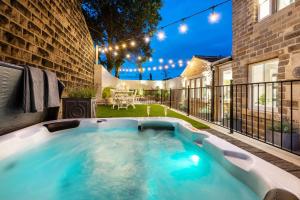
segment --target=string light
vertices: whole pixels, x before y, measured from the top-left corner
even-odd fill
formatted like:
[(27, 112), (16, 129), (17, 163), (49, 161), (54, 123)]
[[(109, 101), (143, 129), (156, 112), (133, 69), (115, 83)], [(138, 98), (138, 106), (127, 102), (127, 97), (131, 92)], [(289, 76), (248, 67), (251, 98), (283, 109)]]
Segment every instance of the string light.
[(167, 65), (165, 65), (164, 68), (167, 69), (170, 67)]
[(154, 59), (150, 57), (149, 60), (149, 62), (152, 62), (153, 60)]
[(184, 24), (180, 24), (179, 28), (179, 32), (182, 34), (183, 34), (187, 33), (188, 29), (188, 28), (187, 24), (183, 23)]
[(115, 57), (119, 55), (117, 54), (119, 53), (115, 52), (113, 53)]
[(174, 68), (175, 68), (175, 64), (172, 64), (171, 67)]
[(165, 40), (166, 36), (164, 31), (162, 30), (158, 32), (157, 35), (158, 40), (161, 41)]
[(145, 39), (145, 43), (149, 43), (150, 41), (150, 37), (149, 36), (145, 36), (144, 41)]
[(143, 59), (142, 58), (141, 56), (138, 56), (138, 59), (139, 61)]
[(169, 64), (173, 64), (173, 60), (171, 58), (168, 62)]
[(211, 24), (218, 23), (220, 19), (220, 14), (216, 12), (215, 11), (214, 9), (216, 8), (214, 7), (213, 6), (212, 11), (209, 15), (209, 21)]
[[(188, 25), (184, 22), (202, 13), (212, 10), (212, 11), (209, 16), (209, 21), (211, 24), (219, 22), (220, 18), (221, 18), (221, 14), (215, 12), (215, 8), (232, 1), (230, 0), (224, 0), (224, 1), (217, 4), (211, 6), (207, 8), (194, 13), (190, 15), (174, 21), (170, 23), (160, 27), (159, 28), (160, 31), (157, 34), (157, 36), (158, 40), (162, 41), (162, 40), (166, 39), (166, 35), (164, 31), (164, 29), (170, 26), (181, 23), (178, 29), (181, 34), (185, 34), (188, 30)], [(131, 47), (135, 47), (136, 46), (136, 42), (132, 38), (125, 41), (124, 40), (121, 46), (116, 46), (115, 50), (119, 50), (122, 45), (123, 49), (127, 48), (127, 46), (126, 42), (128, 41), (128, 43)], [(137, 36), (139, 37), (136, 37), (140, 39), (144, 37), (145, 43), (149, 43), (151, 39), (150, 38), (149, 36)], [(110, 46), (108, 48), (103, 45), (105, 53), (114, 49)], [(99, 33), (102, 34), (102, 33), (98, 31), (91, 27), (88, 28), (95, 30), (94, 31)], [(99, 52), (103, 52), (102, 49), (98, 49)]]
[(159, 70), (162, 70), (164, 68), (161, 66), (159, 66)]
[(135, 47), (136, 46), (136, 42), (135, 41), (131, 41), (130, 43), (131, 47)]
[(131, 54), (127, 54), (126, 57), (128, 59), (130, 59), (131, 56), (129, 55)]
[(119, 50), (119, 46), (117, 44), (115, 47), (115, 50)]
[(152, 68), (148, 67), (148, 71), (151, 71), (151, 69)]
[(153, 67), (153, 71), (156, 71), (157, 68), (155, 67)]
[(159, 60), (159, 63), (163, 63), (164, 61), (161, 57)]

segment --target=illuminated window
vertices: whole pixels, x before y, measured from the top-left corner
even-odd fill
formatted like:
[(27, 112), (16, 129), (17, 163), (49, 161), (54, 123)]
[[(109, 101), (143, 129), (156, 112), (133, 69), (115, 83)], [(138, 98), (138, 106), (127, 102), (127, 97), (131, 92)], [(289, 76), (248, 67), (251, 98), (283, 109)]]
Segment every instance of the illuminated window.
[(277, 0), (277, 4), (278, 10), (282, 9), (291, 4), (295, 2), (295, 0)]
[(259, 0), (259, 20), (260, 20), (270, 15), (271, 13), (271, 9), (272, 3), (271, 5), (271, 0)]

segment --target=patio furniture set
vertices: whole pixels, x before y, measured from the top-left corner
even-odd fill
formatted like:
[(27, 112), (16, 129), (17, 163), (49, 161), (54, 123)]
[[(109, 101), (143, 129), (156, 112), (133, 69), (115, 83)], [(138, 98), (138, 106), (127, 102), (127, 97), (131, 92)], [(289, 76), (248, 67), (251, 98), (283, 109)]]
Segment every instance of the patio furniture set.
[(140, 98), (137, 94), (137, 90), (133, 91), (124, 90), (120, 90), (114, 91), (116, 90), (111, 90), (112, 95), (113, 99), (112, 108), (113, 110), (116, 106), (117, 107), (119, 111), (119, 109), (125, 109), (127, 110), (129, 106), (132, 106), (135, 110), (135, 104), (136, 104), (138, 99), (140, 99)]

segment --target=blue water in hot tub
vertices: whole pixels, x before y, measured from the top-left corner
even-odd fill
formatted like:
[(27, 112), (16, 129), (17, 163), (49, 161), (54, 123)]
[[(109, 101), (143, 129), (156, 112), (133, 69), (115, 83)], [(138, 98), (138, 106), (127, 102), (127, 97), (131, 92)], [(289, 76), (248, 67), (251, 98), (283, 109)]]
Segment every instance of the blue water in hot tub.
[(50, 140), (27, 151), (20, 153), (0, 162), (0, 200), (18, 199), (25, 200), (92, 200), (96, 199), (107, 200), (152, 200), (156, 199), (165, 200), (191, 200), (195, 199), (208, 200), (245, 200), (260, 199), (257, 195), (243, 183), (234, 177), (212, 158), (208, 153), (182, 137), (180, 133), (173, 133), (169, 131), (160, 131), (148, 130), (141, 132), (131, 128), (109, 128), (103, 129), (80, 128), (60, 132)]

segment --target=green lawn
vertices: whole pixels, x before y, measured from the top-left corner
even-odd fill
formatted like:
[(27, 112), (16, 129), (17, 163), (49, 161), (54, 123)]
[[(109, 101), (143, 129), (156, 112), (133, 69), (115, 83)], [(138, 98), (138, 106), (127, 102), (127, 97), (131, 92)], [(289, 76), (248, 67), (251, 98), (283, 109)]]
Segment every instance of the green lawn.
[[(136, 105), (136, 110), (131, 107), (128, 108), (128, 110), (124, 109), (120, 109), (120, 110), (115, 109), (113, 110), (111, 106), (106, 106), (102, 105), (97, 107), (96, 114), (98, 118), (102, 118), (123, 117), (147, 117), (147, 105)], [(186, 121), (193, 125), (196, 128), (201, 129), (205, 129), (209, 128), (209, 127), (184, 115), (178, 113), (171, 110), (168, 110), (168, 117), (178, 118)], [(164, 108), (160, 105), (150, 105), (151, 107), (150, 117), (160, 117), (164, 116)]]

